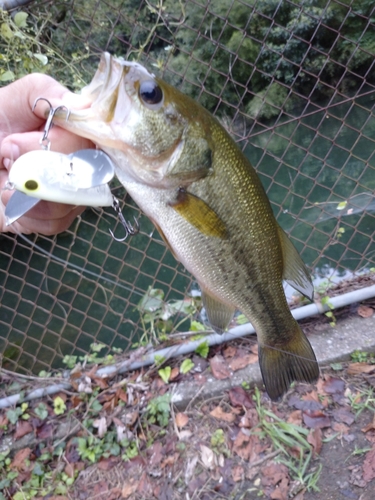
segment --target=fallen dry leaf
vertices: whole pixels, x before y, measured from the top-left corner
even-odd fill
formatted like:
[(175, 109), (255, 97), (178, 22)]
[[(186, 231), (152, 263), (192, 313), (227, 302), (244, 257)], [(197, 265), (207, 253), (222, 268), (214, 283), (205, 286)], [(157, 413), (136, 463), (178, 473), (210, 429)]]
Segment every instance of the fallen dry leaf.
[(349, 481), (352, 484), (361, 488), (363, 488), (366, 486), (366, 482), (363, 478), (363, 471), (361, 466), (357, 466), (352, 470), (351, 475)]
[(131, 495), (137, 491), (140, 481), (135, 478), (129, 478), (129, 479), (125, 485), (123, 486), (121, 494), (122, 494), (122, 498), (126, 499), (131, 497)]
[(100, 459), (100, 460), (97, 465), (98, 469), (104, 471), (108, 471), (114, 468), (117, 464), (119, 461), (119, 457), (111, 456), (109, 457)]
[(230, 369), (234, 371), (245, 368), (245, 367), (258, 361), (258, 356), (254, 354), (250, 353), (251, 354), (243, 354), (245, 355), (235, 357), (229, 364)]
[(198, 462), (198, 457), (196, 454), (195, 456), (187, 460), (186, 469), (185, 467), (185, 472), (184, 476), (185, 484), (188, 485), (190, 481), (193, 476), (197, 462)]
[(360, 305), (357, 310), (358, 315), (364, 318), (370, 317), (373, 315), (374, 311), (372, 308), (364, 305)]
[(303, 420), (306, 426), (313, 429), (320, 428), (330, 427), (331, 424), (330, 419), (327, 415), (320, 411), (312, 411), (310, 412), (303, 412), (302, 417), (303, 415)]
[(206, 469), (211, 470), (216, 466), (215, 454), (214, 453), (211, 449), (204, 445), (200, 445), (201, 451), (201, 460), (203, 465)]
[(92, 425), (96, 428), (98, 429), (98, 434), (99, 438), (103, 438), (107, 431), (107, 421), (106, 417), (102, 416), (94, 421)]
[(223, 350), (223, 354), (226, 359), (229, 358), (233, 358), (236, 354), (237, 352), (237, 348), (233, 346), (228, 346)]
[(32, 451), (30, 448), (25, 448), (20, 450), (19, 450), (14, 457), (13, 460), (9, 466), (11, 469), (15, 469), (19, 471), (24, 470), (28, 467), (25, 467), (25, 462), (29, 457)]
[(256, 410), (257, 409), (248, 409), (245, 414), (241, 417), (239, 425), (239, 427), (250, 428), (255, 427), (258, 425), (259, 421), (258, 414)]
[(349, 407), (347, 408), (342, 408), (336, 409), (332, 411), (332, 415), (337, 422), (341, 422), (350, 425), (354, 422), (355, 418)]
[(326, 393), (329, 394), (343, 394), (343, 393), (345, 389), (345, 383), (343, 380), (336, 377), (328, 377), (323, 384), (323, 388)]
[(237, 406), (242, 407), (244, 407), (248, 409), (250, 408), (254, 408), (254, 403), (247, 392), (245, 391), (243, 387), (237, 386), (236, 387), (232, 387), (229, 392), (229, 397), (231, 405), (235, 407)]
[(232, 445), (232, 451), (243, 459), (249, 461), (250, 463), (255, 461), (259, 459), (259, 455), (266, 449), (267, 445), (263, 442), (260, 441), (258, 436), (252, 434), (250, 435), (245, 431), (241, 429), (238, 433)]
[(240, 465), (235, 465), (232, 469), (232, 478), (234, 482), (242, 481), (244, 478), (244, 468)]
[(189, 417), (184, 413), (180, 413), (182, 412), (176, 414), (175, 420), (177, 427), (181, 428), (185, 426), (188, 422), (189, 421)]
[(335, 432), (339, 432), (342, 436), (342, 434), (346, 434), (349, 432), (349, 428), (346, 424), (342, 423), (334, 422), (333, 426), (332, 424), (332, 428)]
[(152, 487), (150, 483), (150, 480), (146, 472), (143, 472), (138, 485), (138, 490), (139, 492), (142, 496), (142, 498), (149, 498), (151, 497)]
[(21, 438), (25, 435), (33, 431), (33, 428), (30, 422), (25, 420), (19, 420), (17, 423), (16, 430), (14, 434), (14, 439), (16, 440)]
[(307, 439), (308, 443), (312, 445), (313, 450), (314, 454), (315, 454), (319, 455), (322, 447), (322, 430), (319, 428), (314, 428), (316, 429), (311, 429), (308, 435)]
[(356, 363), (350, 363), (347, 369), (347, 373), (351, 375), (354, 375), (366, 373), (366, 374), (371, 373), (375, 371), (375, 366), (374, 364), (370, 364), (364, 362), (360, 362)]
[(0, 428), (3, 427), (7, 426), (9, 422), (9, 421), (5, 414), (0, 414)]
[(275, 486), (279, 483), (284, 479), (289, 477), (288, 471), (287, 467), (283, 464), (273, 462), (273, 463), (262, 468), (262, 478), (261, 482), (263, 486)]
[(302, 411), (314, 411), (319, 410), (324, 408), (320, 401), (316, 400), (311, 394), (304, 395), (302, 400), (298, 394), (292, 394), (288, 401), (288, 405)]
[(374, 430), (375, 428), (375, 414), (374, 414), (372, 422), (371, 421), (368, 425), (361, 429), (362, 432), (366, 433), (371, 430)]
[(92, 379), (95, 383), (98, 386), (103, 390), (107, 389), (109, 386), (107, 381), (101, 377), (99, 376), (92, 376)]
[(48, 499), (51, 500), (69, 500), (69, 498), (65, 496), (57, 495), (53, 495), (55, 496), (49, 496)]
[(236, 418), (236, 415), (232, 413), (223, 411), (223, 409), (219, 406), (215, 407), (210, 413), (210, 415), (217, 419), (223, 420), (229, 423), (233, 423)]
[(152, 466), (159, 465), (164, 458), (164, 454), (162, 453), (163, 447), (162, 443), (160, 441), (156, 441), (147, 451), (150, 456), (149, 463)]
[(375, 479), (375, 448), (373, 448), (373, 449), (366, 453), (365, 458), (363, 465), (363, 479), (367, 482), (371, 481), (371, 480)]
[(284, 477), (281, 481), (276, 487), (275, 490), (271, 493), (270, 498), (273, 500), (288, 500), (288, 491), (289, 481), (287, 477)]
[(226, 361), (225, 360), (221, 355), (217, 354), (212, 358), (210, 360), (210, 365), (212, 373), (215, 378), (220, 380), (228, 378), (231, 376), (231, 371), (230, 371)]
[(74, 465), (69, 463), (65, 466), (64, 471), (65, 473), (68, 477), (73, 478), (75, 474)]
[(290, 414), (287, 419), (287, 422), (297, 426), (301, 426), (302, 422), (302, 411), (300, 410), (296, 410), (291, 413)]
[(172, 367), (171, 373), (169, 379), (171, 381), (175, 380), (180, 374), (180, 372), (179, 367), (174, 367), (173, 369)]
[(179, 453), (176, 452), (176, 453), (167, 456), (163, 461), (160, 466), (162, 469), (169, 465), (171, 465), (175, 464), (180, 457)]

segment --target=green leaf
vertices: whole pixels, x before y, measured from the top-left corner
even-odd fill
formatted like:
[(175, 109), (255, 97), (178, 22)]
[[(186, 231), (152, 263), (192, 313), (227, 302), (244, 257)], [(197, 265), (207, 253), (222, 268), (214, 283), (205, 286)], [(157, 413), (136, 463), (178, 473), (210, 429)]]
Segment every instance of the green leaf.
[(164, 292), (160, 289), (152, 289), (151, 286), (141, 300), (138, 305), (138, 309), (145, 312), (154, 312), (161, 308), (162, 308), (164, 302), (163, 300), (164, 296)]
[(99, 352), (107, 347), (105, 344), (99, 343), (94, 343), (90, 345), (90, 347), (91, 351), (95, 352)]
[(17, 27), (22, 28), (27, 27), (26, 18), (27, 20), (28, 14), (24, 12), (18, 12), (14, 17), (14, 23), (15, 23)]
[(14, 500), (25, 500), (25, 497), (24, 493), (19, 491), (20, 492), (16, 492), (12, 498)]
[[(10, 486), (10, 480), (7, 478), (0, 481), (0, 487), (2, 490)], [(0, 500), (6, 500), (4, 496), (3, 496), (1, 492), (0, 493)]]
[(156, 365), (159, 366), (165, 362), (166, 358), (164, 356), (156, 355), (155, 354), (154, 360)]
[(103, 406), (102, 405), (96, 398), (95, 400), (91, 406), (91, 411), (94, 413), (99, 413), (101, 410)]
[(347, 205), (347, 201), (345, 201), (338, 203), (338, 204), (336, 208), (337, 210), (341, 210), (345, 209)]
[(62, 398), (59, 396), (57, 396), (54, 400), (54, 412), (56, 415), (60, 415), (64, 413), (66, 409), (66, 405)]
[(180, 367), (180, 372), (181, 374), (185, 374), (189, 372), (193, 367), (194, 369), (194, 363), (189, 359), (185, 359), (182, 363)]
[(164, 382), (165, 383), (167, 384), (169, 381), (171, 373), (171, 367), (169, 366), (166, 367), (158, 370), (159, 377), (160, 376)]
[(198, 346), (195, 351), (197, 354), (204, 358), (207, 358), (209, 350), (209, 346), (207, 340), (198, 345)]
[(48, 415), (48, 411), (47, 406), (43, 403), (39, 403), (39, 404), (34, 410), (37, 416), (42, 420), (46, 419)]
[(1, 74), (0, 79), (1, 81), (5, 82), (9, 81), (13, 81), (15, 78), (15, 74), (10, 70), (8, 70)]
[(21, 408), (17, 407), (15, 410), (11, 409), (6, 412), (6, 415), (9, 420), (12, 424), (16, 424), (22, 412)]
[(34, 53), (33, 56), (41, 62), (44, 66), (48, 64), (48, 57), (46, 55), (38, 53)]
[(243, 314), (239, 314), (235, 319), (237, 324), (240, 325), (248, 323), (249, 321), (245, 315)]
[(330, 366), (333, 370), (338, 371), (342, 370), (343, 368), (343, 367), (342, 363), (332, 363)]
[(201, 323), (197, 321), (192, 321), (190, 326), (190, 330), (194, 332), (195, 331), (204, 331), (208, 329)]
[(4, 39), (9, 41), (10, 40), (13, 38), (14, 34), (8, 24), (4, 23), (2, 23), (0, 27), (0, 34)]

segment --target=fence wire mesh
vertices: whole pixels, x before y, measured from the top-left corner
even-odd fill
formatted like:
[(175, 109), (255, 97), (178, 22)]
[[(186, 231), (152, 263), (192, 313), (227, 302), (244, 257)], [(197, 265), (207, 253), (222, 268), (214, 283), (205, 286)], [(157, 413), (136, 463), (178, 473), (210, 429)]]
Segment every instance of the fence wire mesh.
[[(33, 53), (44, 54), (49, 60), (37, 59), (47, 65), (30, 68), (45, 71), (75, 90), (89, 82), (96, 68), (99, 54), (104, 50), (139, 61), (182, 90), (191, 95), (222, 120), (256, 168), (280, 223), (289, 234), (316, 279), (335, 279), (375, 268), (374, 217), (375, 160), (374, 155), (375, 118), (373, 112), (375, 93), (375, 6), (370, 0), (279, 0), (200, 0), (107, 0), (33, 2), (25, 10), (29, 15), (22, 33), (26, 36), (11, 40), (2, 27), (2, 63), (0, 79), (4, 82), (10, 69), (16, 77), (26, 73)], [(55, 237), (32, 236), (27, 239), (7, 234), (0, 235), (0, 346), (3, 366), (18, 371), (35, 372), (60, 366), (64, 355), (84, 355), (94, 341), (127, 351), (143, 338), (144, 326), (139, 304), (149, 288), (162, 290), (164, 301), (183, 300), (194, 287), (194, 280), (174, 259), (147, 218), (140, 213), (121, 187), (113, 186), (117, 196), (125, 201), (124, 214), (127, 219), (139, 218), (141, 232), (124, 243), (115, 242), (108, 233), (108, 228), (121, 229), (112, 210), (86, 210), (68, 231)], [(19, 56), (12, 61), (8, 51), (10, 43)]]

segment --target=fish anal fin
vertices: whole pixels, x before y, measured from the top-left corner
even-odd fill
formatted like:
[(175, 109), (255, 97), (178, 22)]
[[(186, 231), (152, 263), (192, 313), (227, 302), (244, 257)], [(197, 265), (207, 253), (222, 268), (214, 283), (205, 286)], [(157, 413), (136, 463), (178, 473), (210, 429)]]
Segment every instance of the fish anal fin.
[(311, 301), (313, 301), (314, 290), (310, 274), (305, 264), (292, 243), (282, 228), (278, 227), (280, 243), (282, 248), (284, 268), (283, 271), (283, 279), (291, 286)]
[(235, 311), (234, 307), (226, 304), (219, 300), (208, 292), (202, 288), (202, 301), (206, 311), (208, 319), (211, 325), (216, 332), (221, 334), (227, 329), (233, 317)]
[(319, 375), (319, 367), (313, 350), (307, 338), (300, 328), (297, 322), (295, 322), (295, 331), (292, 340), (279, 346), (273, 346), (259, 345), (258, 351), (259, 355), (259, 363), (266, 390), (272, 400), (277, 400), (286, 392), (293, 381), (312, 383), (318, 379)]
[(227, 239), (227, 230), (224, 223), (214, 210), (209, 207), (202, 199), (188, 192), (184, 189), (180, 189), (177, 196), (176, 201), (170, 203), (170, 206), (186, 220), (192, 225), (198, 229), (202, 234), (223, 239)]

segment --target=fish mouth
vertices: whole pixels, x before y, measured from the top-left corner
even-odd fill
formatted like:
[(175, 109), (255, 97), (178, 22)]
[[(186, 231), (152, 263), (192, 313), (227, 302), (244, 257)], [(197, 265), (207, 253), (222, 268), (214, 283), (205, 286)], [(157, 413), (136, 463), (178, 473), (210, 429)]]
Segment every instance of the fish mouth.
[(144, 67), (135, 62), (126, 61), (122, 58), (116, 58), (107, 52), (103, 52), (98, 68), (90, 84), (82, 89), (81, 96), (91, 103), (88, 107), (79, 110), (69, 109), (68, 113), (64, 110), (57, 110), (54, 116), (54, 120), (59, 126), (76, 134), (89, 139), (100, 146), (107, 145), (118, 147), (118, 140), (115, 135), (114, 128), (125, 123), (135, 102), (132, 98), (138, 91), (138, 82), (143, 78), (155, 78)]

